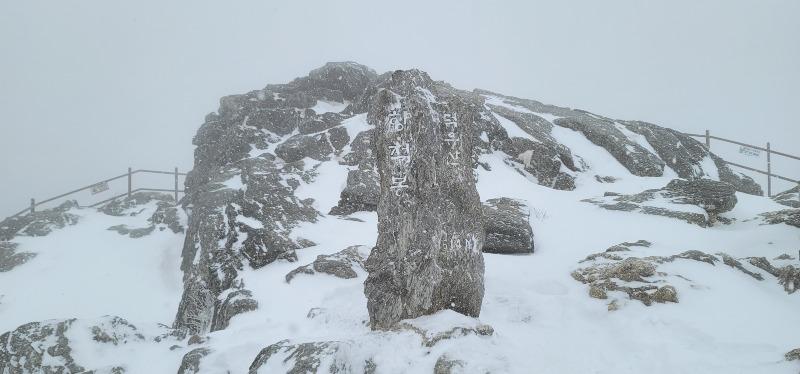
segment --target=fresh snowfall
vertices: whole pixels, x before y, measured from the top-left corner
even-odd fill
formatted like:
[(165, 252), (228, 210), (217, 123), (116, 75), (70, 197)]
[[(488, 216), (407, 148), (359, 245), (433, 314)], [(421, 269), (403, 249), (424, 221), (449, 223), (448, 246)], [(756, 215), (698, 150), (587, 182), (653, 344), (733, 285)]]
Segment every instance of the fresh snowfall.
[(136, 192), (91, 209), (72, 200), (0, 222), (0, 373), (799, 373), (800, 367), (800, 192), (797, 187), (769, 198), (754, 180), (731, 167), (702, 143), (680, 132), (645, 122), (619, 119), (482, 90), (462, 91), (412, 68), (379, 74), (360, 63), (330, 63), (290, 82), (222, 98), (218, 111), (208, 114), (193, 140), (195, 162), (179, 202), (169, 193)]

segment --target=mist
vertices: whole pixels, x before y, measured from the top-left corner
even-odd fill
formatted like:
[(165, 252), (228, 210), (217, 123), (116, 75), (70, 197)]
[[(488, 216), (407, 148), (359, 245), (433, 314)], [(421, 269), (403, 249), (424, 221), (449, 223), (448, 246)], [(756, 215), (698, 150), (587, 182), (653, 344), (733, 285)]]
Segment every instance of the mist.
[[(208, 112), (216, 111), (220, 97), (289, 81), (329, 61), (355, 60), (380, 72), (415, 67), (463, 89), (482, 88), (547, 103), (583, 109), (615, 118), (643, 120), (684, 131), (701, 132), (709, 128), (715, 135), (760, 144), (770, 141), (774, 149), (797, 154), (800, 131), (794, 113), (800, 101), (800, 21), (800, 1), (575, 1), (557, 2), (517, 1), (410, 1), (377, 4), (371, 1), (310, 2), (265, 2), (156, 1), (116, 2), (99, 0), (67, 2), (0, 2), (0, 112), (0, 173), (3, 183), (0, 198), (0, 217), (25, 208), (30, 198), (42, 199), (125, 172), (127, 167), (186, 171), (192, 168), (192, 137)], [(795, 163), (794, 169), (782, 171), (785, 176), (800, 177)]]

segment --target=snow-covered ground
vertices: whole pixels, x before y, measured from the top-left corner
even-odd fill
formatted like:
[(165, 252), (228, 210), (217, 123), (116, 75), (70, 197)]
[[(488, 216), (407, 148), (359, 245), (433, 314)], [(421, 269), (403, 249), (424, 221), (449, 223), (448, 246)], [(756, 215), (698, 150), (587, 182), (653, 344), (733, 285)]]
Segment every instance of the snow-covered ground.
[[(783, 360), (783, 353), (800, 346), (800, 294), (787, 294), (769, 273), (760, 282), (731, 267), (690, 261), (665, 264), (658, 269), (684, 277), (675, 284), (680, 302), (646, 306), (636, 301), (623, 302), (618, 310), (608, 311), (607, 301), (588, 297), (588, 287), (569, 276), (582, 259), (618, 243), (644, 239), (653, 243), (652, 247), (635, 249), (635, 256), (669, 256), (693, 249), (714, 254), (722, 251), (736, 258), (762, 256), (771, 259), (786, 253), (796, 257), (800, 244), (800, 230), (786, 225), (762, 225), (754, 218), (758, 213), (786, 208), (769, 199), (737, 193), (738, 205), (723, 216), (736, 220), (731, 224), (705, 228), (672, 218), (606, 210), (580, 200), (600, 196), (605, 192), (634, 193), (665, 186), (676, 174), (668, 168), (662, 178), (634, 177), (605, 150), (574, 131), (555, 126), (552, 135), (586, 162), (593, 172), (577, 174), (575, 191), (560, 191), (538, 185), (509, 165), (500, 152), (480, 157), (492, 170), (477, 169), (477, 188), (482, 200), (505, 196), (527, 201), (531, 209), (530, 222), (535, 235), (535, 254), (518, 256), (486, 254), (485, 294), (480, 321), (446, 311), (412, 321), (428, 330), (485, 323), (494, 329), (493, 336), (468, 336), (425, 347), (412, 332), (371, 332), (362, 285), (367, 273), (360, 271), (355, 279), (341, 279), (326, 274), (298, 275), (290, 284), (284, 280), (287, 273), (314, 260), (318, 255), (335, 253), (351, 245), (374, 246), (377, 236), (377, 214), (362, 211), (346, 218), (324, 215), (337, 203), (349, 169), (335, 160), (320, 162), (307, 159), (318, 173), (313, 182), (303, 184), (295, 191), (299, 198), (315, 198), (315, 208), (324, 214), (317, 222), (300, 225), (292, 234), (320, 244), (297, 251), (299, 262), (278, 261), (255, 271), (246, 267), (240, 275), (259, 303), (259, 310), (235, 316), (227, 329), (209, 334), (207, 344), (213, 351), (203, 360), (202, 373), (244, 373), (262, 348), (287, 338), (293, 343), (332, 341), (345, 342), (349, 348), (340, 353), (357, 367), (371, 359), (382, 373), (431, 372), (441, 354), (468, 362), (466, 373), (796, 373), (799, 365)], [(142, 226), (145, 213), (136, 217), (113, 217), (88, 209), (75, 209), (82, 221), (43, 237), (18, 237), (19, 250), (38, 253), (36, 257), (0, 277), (0, 332), (28, 322), (56, 318), (94, 319), (104, 315), (120, 315), (137, 326), (154, 329), (157, 323), (171, 324), (181, 296), (181, 273), (179, 269), (182, 235), (160, 230), (136, 240), (106, 229), (114, 225)], [(128, 373), (175, 372), (182, 356), (193, 348), (182, 341), (177, 349), (144, 344), (99, 350), (89, 343), (73, 346), (74, 355), (103, 366), (108, 357), (126, 355)], [(363, 116), (357, 116), (344, 123), (353, 136), (366, 128)], [(345, 108), (320, 101), (314, 110), (336, 112)], [(617, 177), (616, 183), (598, 183), (592, 175)], [(513, 133), (525, 134), (510, 121), (498, 118)], [(281, 372), (287, 368), (263, 367), (261, 372)], [(647, 141), (626, 133), (639, 143)]]

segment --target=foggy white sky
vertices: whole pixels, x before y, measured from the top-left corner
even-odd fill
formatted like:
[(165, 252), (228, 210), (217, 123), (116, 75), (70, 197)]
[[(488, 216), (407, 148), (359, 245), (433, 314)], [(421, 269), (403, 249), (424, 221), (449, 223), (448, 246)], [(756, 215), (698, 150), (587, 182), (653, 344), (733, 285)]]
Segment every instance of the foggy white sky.
[(418, 67), (463, 89), (484, 88), (549, 103), (585, 109), (616, 118), (645, 120), (686, 131), (709, 129), (718, 135), (760, 143), (772, 140), (774, 149), (800, 154), (800, 122), (794, 114), (800, 103), (800, 0), (712, 1), (393, 1), (380, 5), (378, 1), (108, 1), (0, 1), (0, 217), (24, 208), (30, 196), (41, 199), (123, 172), (127, 167), (189, 170), (192, 164), (191, 138), (207, 113), (217, 109), (219, 97), (287, 81), (329, 61), (355, 60), (381, 72), (397, 68)]

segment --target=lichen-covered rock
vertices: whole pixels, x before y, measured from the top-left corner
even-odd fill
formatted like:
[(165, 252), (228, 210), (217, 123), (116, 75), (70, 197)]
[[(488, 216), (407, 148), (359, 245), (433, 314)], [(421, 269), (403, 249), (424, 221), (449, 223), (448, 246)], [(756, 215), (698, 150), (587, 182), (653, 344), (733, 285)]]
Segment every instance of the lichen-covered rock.
[(348, 360), (340, 358), (341, 350), (347, 347), (347, 343), (334, 341), (326, 342), (315, 342), (296, 344), (291, 344), (289, 340), (283, 340), (261, 350), (249, 367), (249, 374), (284, 372), (288, 374), (327, 373), (337, 373), (342, 374), (359, 372), (354, 370)]
[(441, 355), (437, 360), (434, 366), (434, 374), (454, 374), (459, 373), (465, 368), (466, 364), (463, 360), (452, 359), (446, 355)]
[(489, 108), (498, 115), (510, 121), (530, 135), (534, 140), (516, 137), (512, 137), (503, 145), (503, 151), (524, 164), (525, 170), (531, 173), (537, 179), (538, 184), (561, 190), (571, 190), (575, 188), (574, 177), (569, 173), (578, 171), (569, 149), (558, 142), (551, 134), (553, 125), (543, 118), (534, 114), (515, 111), (507, 108), (489, 104)]
[[(121, 317), (108, 316), (93, 320), (81, 320), (73, 319), (33, 322), (22, 325), (13, 330), (0, 335), (0, 372), (5, 373), (124, 373), (126, 357), (110, 357), (103, 360), (104, 366), (92, 367), (92, 362), (79, 362), (73, 353), (76, 346), (82, 349), (100, 349), (102, 345), (113, 346), (122, 346), (127, 344), (147, 342), (158, 343), (182, 338), (171, 330), (165, 332), (163, 336), (156, 338), (146, 336), (133, 325)], [(108, 365), (109, 358), (115, 361), (112, 365)]]
[(719, 214), (732, 210), (737, 201), (733, 187), (727, 183), (704, 179), (693, 180), (689, 181), (677, 179), (671, 181), (667, 186), (661, 189), (646, 190), (638, 194), (624, 195), (613, 193), (606, 193), (603, 197), (582, 200), (610, 210), (635, 211), (646, 214), (657, 215), (680, 219), (704, 227), (711, 226), (718, 222), (726, 223), (731, 222)]
[(529, 221), (530, 211), (526, 204), (518, 200), (506, 198), (488, 199), (483, 206), (485, 236), (486, 236), (482, 250), (487, 253), (516, 254), (532, 253), (534, 249), (533, 233)]
[(605, 149), (634, 175), (641, 176), (663, 176), (664, 162), (641, 145), (631, 140), (617, 127), (617, 123), (612, 120), (591, 114), (584, 114), (576, 117), (560, 118), (553, 121), (556, 125), (581, 132), (591, 142)]
[(793, 208), (800, 208), (800, 185), (799, 185), (792, 188), (782, 192), (772, 197), (773, 200), (778, 203)]
[(758, 196), (763, 196), (764, 193), (760, 185), (749, 176), (737, 171), (732, 170), (724, 160), (712, 153), (710, 153), (710, 157), (712, 158), (718, 169), (719, 180), (732, 185), (736, 191)]
[(65, 202), (54, 208), (38, 211), (15, 217), (10, 217), (0, 222), (0, 241), (9, 241), (18, 235), (25, 236), (45, 236), (57, 229), (61, 229), (67, 226), (78, 224), (79, 216), (68, 212), (79, 207), (77, 201), (71, 200)]
[[(185, 208), (191, 210), (187, 234), (182, 255), (183, 259), (181, 268), (184, 272), (184, 292), (174, 324), (176, 328), (185, 328), (195, 334), (222, 329), (232, 315), (220, 312), (227, 300), (220, 297), (227, 290), (244, 290), (245, 286), (237, 274), (245, 264), (257, 269), (281, 258), (290, 261), (296, 260), (295, 250), (306, 244), (289, 237), (292, 229), (299, 223), (314, 221), (319, 214), (311, 207), (311, 201), (300, 201), (293, 193), (299, 182), (287, 183), (286, 178), (312, 178), (302, 172), (302, 165), (279, 165), (271, 154), (263, 154), (256, 158), (244, 159), (232, 164), (213, 175), (206, 184), (189, 188), (189, 192), (183, 200)], [(254, 302), (240, 302), (248, 308), (232, 310), (250, 310)], [(223, 315), (223, 319), (213, 317)]]
[(472, 127), (477, 105), (454, 94), (448, 86), (433, 82), (423, 71), (395, 71), (376, 95), (368, 117), (376, 130), (374, 147), (380, 178), (381, 193), (378, 208), (378, 241), (366, 263), (369, 274), (364, 286), (372, 329), (384, 329), (403, 319), (412, 318), (445, 309), (451, 309), (466, 315), (477, 316), (480, 312), (483, 295), (483, 277), (484, 267), (481, 249), (484, 239), (481, 207), (473, 173)]
[[(581, 263), (591, 262), (591, 264), (577, 269), (571, 274), (574, 279), (589, 286), (588, 292), (590, 297), (600, 299), (608, 299), (617, 294), (621, 293), (631, 300), (637, 300), (648, 306), (654, 303), (679, 302), (678, 291), (670, 282), (677, 277), (685, 281), (692, 282), (679, 274), (670, 274), (659, 269), (661, 264), (688, 260), (701, 262), (715, 266), (720, 260), (716, 256), (697, 250), (691, 250), (669, 256), (652, 256), (636, 257), (631, 254), (631, 246), (650, 247), (650, 242), (640, 240), (633, 243), (623, 243), (610, 247), (606, 251), (587, 256)], [(718, 253), (724, 264), (736, 269), (759, 281), (764, 279), (761, 274), (748, 269), (739, 261), (724, 253)], [(608, 306), (609, 311), (616, 310), (620, 307), (617, 299), (613, 297)], [(760, 257), (760, 262), (765, 262), (777, 276), (781, 274), (779, 269), (774, 268), (764, 259)]]
[(28, 252), (16, 252), (18, 245), (17, 243), (6, 241), (0, 241), (0, 272), (6, 272), (11, 270), (16, 267), (25, 263), (36, 256), (36, 253)]
[(201, 348), (196, 348), (185, 354), (182, 359), (180, 365), (178, 369), (177, 374), (195, 374), (200, 372), (201, 362), (203, 358), (207, 356), (212, 352), (211, 349), (204, 347), (199, 347)]
[(358, 275), (355, 269), (359, 269), (364, 270), (364, 262), (370, 251), (368, 246), (351, 246), (339, 252), (329, 255), (320, 255), (310, 264), (299, 267), (285, 275), (285, 279), (288, 284), (292, 279), (299, 274), (314, 274), (317, 272), (323, 273), (346, 279), (356, 278)]
[(779, 224), (783, 223), (789, 225), (800, 228), (800, 209), (784, 209), (782, 210), (762, 213), (758, 215), (764, 220), (765, 224)]
[(706, 179), (698, 179), (689, 181), (680, 179), (674, 179), (668, 183), (665, 189), (671, 192), (676, 201), (687, 204), (691, 204), (699, 206), (705, 210), (711, 215), (716, 216), (721, 213), (729, 211), (735, 207), (737, 200), (733, 186), (727, 183)]

